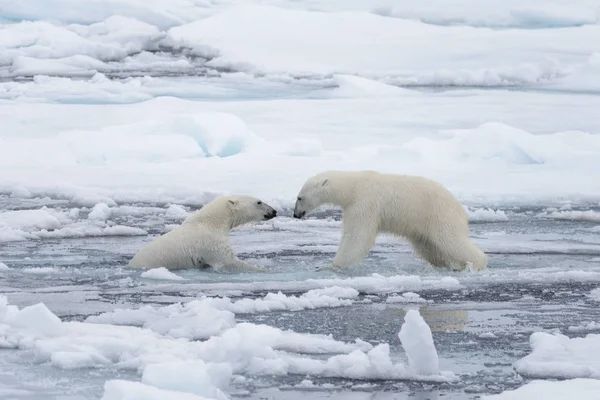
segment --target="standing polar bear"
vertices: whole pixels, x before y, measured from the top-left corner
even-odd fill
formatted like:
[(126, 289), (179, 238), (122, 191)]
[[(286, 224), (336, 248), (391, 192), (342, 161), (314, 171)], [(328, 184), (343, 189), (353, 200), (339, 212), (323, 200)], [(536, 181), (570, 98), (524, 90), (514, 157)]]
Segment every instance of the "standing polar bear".
[(186, 218), (182, 225), (159, 237), (140, 250), (129, 262), (129, 266), (136, 268), (153, 268), (164, 267), (168, 269), (203, 268), (208, 266), (218, 269), (239, 269), (249, 271), (264, 271), (264, 269), (246, 263), (238, 259), (229, 243), (229, 233), (232, 228), (248, 223), (269, 220), (276, 216), (276, 211), (270, 206), (258, 199), (250, 196), (238, 195), (217, 198)]
[(345, 268), (361, 262), (368, 254), (375, 242), (378, 233), (390, 233), (407, 238), (420, 256), (433, 265), (439, 267), (450, 267), (457, 265), (464, 269), (469, 261), (477, 271), (487, 267), (487, 256), (469, 239), (468, 218), (463, 207), (453, 195), (439, 183), (423, 177), (380, 173), (373, 171), (326, 171), (308, 179), (299, 192), (294, 211), (294, 218), (302, 218), (308, 213), (325, 203), (343, 207), (343, 234), (339, 248), (333, 262), (334, 268)]

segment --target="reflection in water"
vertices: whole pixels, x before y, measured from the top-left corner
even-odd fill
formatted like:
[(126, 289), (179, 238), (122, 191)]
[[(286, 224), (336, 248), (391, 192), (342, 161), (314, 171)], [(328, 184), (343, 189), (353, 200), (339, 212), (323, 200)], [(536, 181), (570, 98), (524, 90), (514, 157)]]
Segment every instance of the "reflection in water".
[(430, 306), (425, 306), (419, 307), (415, 305), (387, 305), (383, 312), (388, 314), (390, 313), (396, 315), (399, 321), (399, 327), (403, 322), (406, 312), (410, 309), (418, 309), (423, 318), (429, 326), (432, 332), (455, 331), (463, 331), (468, 321), (468, 310), (444, 309), (440, 309), (434, 305)]

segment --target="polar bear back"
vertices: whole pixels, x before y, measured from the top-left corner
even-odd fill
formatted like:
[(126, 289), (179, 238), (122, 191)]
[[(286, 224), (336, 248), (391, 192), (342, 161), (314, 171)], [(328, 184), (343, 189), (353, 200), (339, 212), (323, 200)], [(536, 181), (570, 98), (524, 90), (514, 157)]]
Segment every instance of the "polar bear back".
[(214, 250), (223, 248), (222, 243), (227, 243), (227, 239), (220, 235), (215, 235), (209, 228), (199, 224), (184, 224), (157, 238), (139, 251), (130, 262), (130, 266), (136, 268), (147, 268), (150, 266), (160, 266), (168, 269), (189, 268), (200, 268), (209, 261), (206, 260), (215, 259)]
[(374, 173), (367, 172), (364, 179), (356, 186), (358, 203), (363, 202), (363, 206), (377, 212), (380, 217), (379, 225), (381, 232), (395, 233), (402, 236), (430, 232), (433, 225), (442, 230), (445, 225), (450, 225), (455, 232), (457, 228), (464, 232), (468, 232), (468, 217), (463, 207), (449, 190), (437, 182), (423, 177), (415, 176)]

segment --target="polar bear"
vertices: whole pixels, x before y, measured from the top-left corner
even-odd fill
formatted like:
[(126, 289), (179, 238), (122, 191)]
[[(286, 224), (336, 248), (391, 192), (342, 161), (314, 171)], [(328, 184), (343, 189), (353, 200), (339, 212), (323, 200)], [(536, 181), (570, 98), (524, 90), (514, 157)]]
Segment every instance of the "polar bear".
[(180, 226), (154, 240), (140, 250), (129, 262), (129, 266), (136, 268), (151, 268), (164, 267), (168, 269), (179, 269), (212, 267), (216, 269), (239, 269), (249, 271), (264, 271), (264, 269), (249, 264), (238, 259), (230, 245), (228, 236), (231, 229), (247, 223), (269, 220), (275, 217), (277, 213), (271, 206), (254, 197), (242, 195), (234, 195), (217, 198), (186, 218)]
[(469, 261), (477, 271), (487, 267), (487, 257), (469, 238), (468, 218), (464, 209), (457, 199), (441, 184), (423, 177), (380, 173), (373, 171), (327, 171), (316, 175), (307, 180), (298, 194), (293, 216), (300, 219), (319, 206), (329, 203), (343, 208), (343, 233), (340, 245), (333, 262), (333, 268), (345, 268), (361, 262), (368, 254), (375, 242), (378, 233), (389, 233), (406, 238), (421, 257), (436, 267), (449, 267), (458, 266), (463, 270)]

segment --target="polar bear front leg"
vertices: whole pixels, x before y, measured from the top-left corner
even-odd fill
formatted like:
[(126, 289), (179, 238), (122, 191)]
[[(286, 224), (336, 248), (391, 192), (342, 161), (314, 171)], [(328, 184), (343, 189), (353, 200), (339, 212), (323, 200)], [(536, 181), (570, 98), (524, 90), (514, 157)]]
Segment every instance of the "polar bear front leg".
[(205, 239), (206, 243), (209, 243), (203, 249), (202, 260), (207, 264), (211, 266), (216, 270), (222, 269), (229, 270), (237, 270), (257, 272), (267, 272), (265, 269), (249, 264), (239, 259), (227, 241), (219, 237), (215, 238), (210, 238), (210, 241)]
[(237, 258), (234, 259), (226, 263), (221, 267), (223, 268), (234, 269), (239, 269), (250, 272), (268, 272), (264, 268), (258, 267), (247, 263)]
[(231, 247), (227, 246), (227, 248), (223, 249), (223, 252), (220, 258), (220, 262), (221, 268), (228, 269), (235, 269), (252, 272), (266, 272), (265, 268), (258, 267), (247, 263), (239, 259)]
[(364, 260), (374, 245), (378, 232), (378, 225), (373, 215), (373, 210), (370, 209), (366, 210), (362, 209), (360, 210), (354, 210), (344, 211), (343, 220), (343, 233), (340, 245), (336, 255), (333, 261), (333, 268), (344, 269), (359, 263)]

